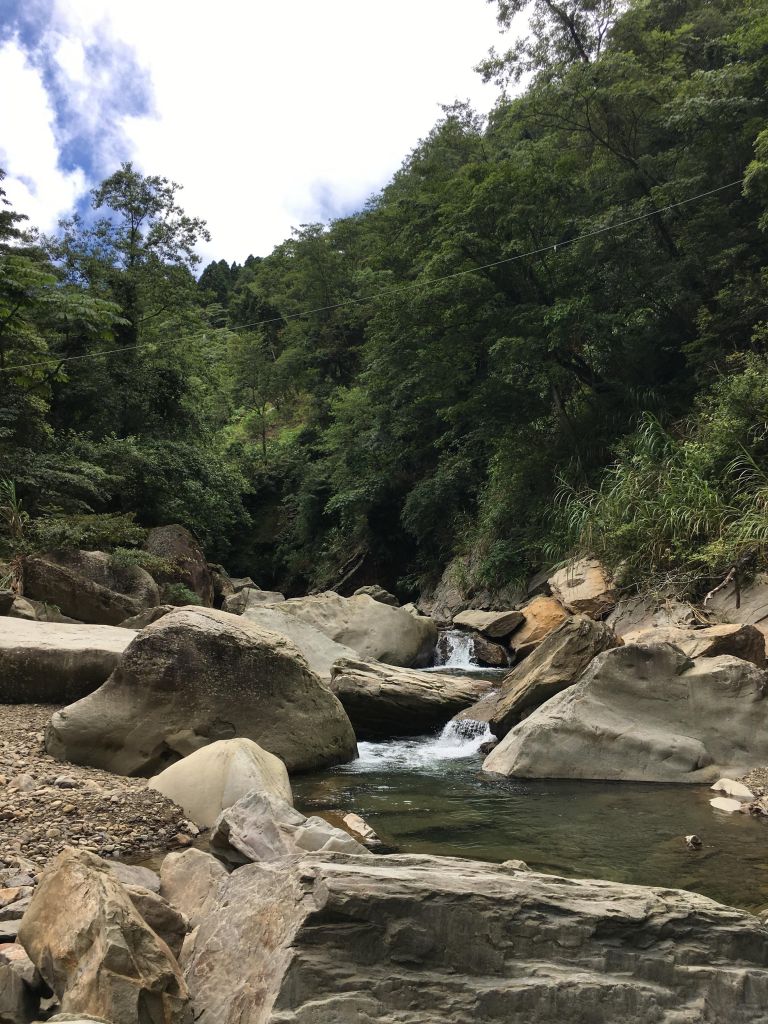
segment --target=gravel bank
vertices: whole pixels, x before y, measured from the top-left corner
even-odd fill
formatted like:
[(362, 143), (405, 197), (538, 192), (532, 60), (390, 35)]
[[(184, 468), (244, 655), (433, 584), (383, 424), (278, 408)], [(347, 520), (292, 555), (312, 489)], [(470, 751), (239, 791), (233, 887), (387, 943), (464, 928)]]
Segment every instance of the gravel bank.
[(0, 705), (0, 859), (19, 855), (41, 865), (65, 846), (78, 846), (107, 857), (135, 858), (188, 845), (198, 831), (178, 806), (146, 785), (144, 780), (117, 776), (102, 770), (59, 762), (46, 753), (43, 744), (45, 727), (57, 707), (44, 705)]

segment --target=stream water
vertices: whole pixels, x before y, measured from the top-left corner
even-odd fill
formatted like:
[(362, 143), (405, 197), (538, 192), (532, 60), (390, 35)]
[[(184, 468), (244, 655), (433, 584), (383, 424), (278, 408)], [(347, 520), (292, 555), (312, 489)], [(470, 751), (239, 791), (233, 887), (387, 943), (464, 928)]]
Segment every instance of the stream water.
[[(689, 889), (731, 905), (755, 911), (768, 906), (768, 823), (741, 815), (726, 815), (709, 807), (710, 791), (705, 787), (619, 783), (507, 780), (482, 772), (478, 745), (489, 735), (476, 723), (462, 723), (460, 730), (450, 723), (439, 735), (359, 745), (360, 759), (321, 774), (296, 777), (292, 780), (296, 805), (306, 813), (342, 808), (361, 814), (385, 841), (404, 853), (429, 853), (496, 861), (520, 858), (533, 869), (575, 877), (596, 877), (628, 883)], [(703, 849), (688, 850), (682, 837), (693, 832), (702, 837)]]

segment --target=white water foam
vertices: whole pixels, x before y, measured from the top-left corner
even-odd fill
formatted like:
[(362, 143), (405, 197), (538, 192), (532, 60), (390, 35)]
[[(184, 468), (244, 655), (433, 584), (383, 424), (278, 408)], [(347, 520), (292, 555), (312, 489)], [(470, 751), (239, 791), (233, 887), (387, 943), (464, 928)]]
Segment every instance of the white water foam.
[(435, 665), (435, 670), (447, 669), (476, 669), (480, 666), (474, 656), (474, 637), (469, 633), (458, 630), (446, 630), (440, 637), (437, 650), (439, 663)]
[(493, 737), (488, 724), (469, 720), (449, 721), (438, 736), (405, 738), (381, 742), (362, 742), (358, 744), (359, 758), (343, 767), (345, 771), (356, 772), (378, 771), (384, 769), (399, 769), (428, 768), (438, 762), (466, 758), (476, 754), (481, 744)]

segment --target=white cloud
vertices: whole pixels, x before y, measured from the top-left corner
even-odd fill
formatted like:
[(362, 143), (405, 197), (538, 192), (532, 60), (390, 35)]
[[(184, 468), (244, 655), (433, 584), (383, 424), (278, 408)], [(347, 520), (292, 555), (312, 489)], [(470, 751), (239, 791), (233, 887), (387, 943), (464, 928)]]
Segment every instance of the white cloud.
[(14, 98), (12, 102), (0, 104), (0, 164), (8, 173), (3, 185), (10, 201), (17, 211), (28, 215), (30, 224), (46, 230), (54, 228), (59, 217), (71, 211), (78, 197), (86, 187), (85, 177), (81, 169), (66, 173), (58, 167), (59, 152), (54, 132), (54, 113), (39, 70), (31, 65), (17, 43), (12, 41), (0, 46), (0, 95)]
[(439, 104), (469, 98), (478, 109), (488, 110), (496, 95), (471, 69), (496, 40), (494, 8), (481, 0), (391, 0), (386, 4), (360, 0), (295, 0), (291, 5), (271, 0), (205, 0), (55, 0), (55, 24), (62, 37), (55, 56), (71, 80), (71, 101), (83, 76), (83, 43), (107, 36), (128, 44), (152, 79), (154, 116), (118, 118), (118, 124), (107, 126), (116, 140), (124, 130), (128, 146), (109, 154), (114, 160), (131, 159), (145, 172), (165, 174), (186, 186), (181, 201), (189, 213), (207, 218), (213, 237), (204, 257), (243, 260), (250, 252), (265, 254), (301, 222), (323, 219), (327, 211), (319, 197), (330, 196), (340, 208), (358, 207), (384, 184), (440, 114)]

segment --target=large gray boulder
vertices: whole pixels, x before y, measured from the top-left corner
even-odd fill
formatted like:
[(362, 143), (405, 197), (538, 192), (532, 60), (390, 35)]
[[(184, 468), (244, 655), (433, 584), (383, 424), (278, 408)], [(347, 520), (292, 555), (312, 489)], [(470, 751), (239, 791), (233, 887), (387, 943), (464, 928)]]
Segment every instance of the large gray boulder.
[(654, 782), (711, 783), (722, 777), (738, 778), (755, 765), (768, 763), (768, 702), (765, 698), (767, 674), (751, 663), (728, 656), (691, 660), (680, 649), (668, 644), (634, 644), (609, 650), (595, 658), (576, 684), (554, 697), (509, 732), (483, 763), (484, 770), (510, 776), (537, 778), (570, 778), (627, 780)]
[(240, 868), (219, 884), (216, 901), (185, 946), (182, 962), (199, 1024), (359, 1024), (377, 1021), (407, 1024), (463, 1024), (472, 1021), (506, 1024), (699, 1024), (764, 1024), (768, 997), (768, 932), (757, 918), (690, 892), (639, 887), (601, 881), (567, 879), (466, 860), (423, 856), (353, 856), (313, 854), (295, 863), (255, 863)]
[(408, 667), (430, 664), (437, 640), (437, 626), (428, 617), (415, 617), (404, 610), (383, 604), (367, 595), (359, 595), (347, 598), (330, 591), (321, 594), (287, 600), (279, 606), (281, 612), (318, 630), (336, 643), (349, 647), (363, 660), (373, 660)]
[[(331, 639), (323, 632), (298, 618), (283, 611), (285, 606), (282, 602), (278, 607), (268, 604), (254, 602), (246, 605), (242, 613), (242, 619), (259, 627), (281, 635), (291, 641), (305, 658), (311, 670), (317, 674), (323, 682), (330, 683), (333, 665), (342, 658), (358, 659), (358, 652)], [(237, 597), (249, 591), (241, 591)]]
[(149, 574), (137, 566), (115, 566), (109, 554), (99, 551), (62, 550), (25, 558), (23, 562), (23, 587), (25, 596), (57, 607), (64, 615), (84, 623), (117, 625), (126, 619), (160, 603), (158, 586)]
[(271, 794), (292, 804), (292, 794), (287, 771), (284, 762), (244, 736), (208, 744), (167, 768), (149, 781), (149, 785), (180, 806), (189, 817), (200, 826), (210, 828), (222, 812), (254, 789)]
[(127, 893), (103, 862), (88, 852), (68, 848), (48, 864), (23, 919), (18, 938), (49, 987), (58, 998), (63, 1012), (101, 1017), (115, 1024), (135, 1024), (142, 1021), (169, 1024), (191, 1024), (192, 1016), (188, 991), (178, 966), (167, 945), (151, 931), (133, 905)]
[(103, 625), (61, 624), (0, 617), (0, 704), (36, 703), (61, 705), (78, 700), (100, 687), (118, 665), (123, 652), (136, 634), (129, 630)]
[[(605, 623), (597, 622), (583, 615), (575, 615), (563, 621), (524, 661), (512, 669), (504, 678), (494, 711), (489, 720), (491, 729), (497, 737), (502, 737), (525, 716), (555, 695), (574, 684), (596, 655), (617, 645), (618, 641), (613, 632)], [(465, 717), (471, 717), (470, 710)]]
[(183, 756), (215, 740), (244, 735), (283, 760), (290, 771), (308, 770), (352, 759), (357, 754), (353, 729), (340, 703), (311, 671), (293, 644), (248, 622), (218, 610), (190, 607), (175, 610), (134, 636), (117, 669), (99, 690), (53, 716), (46, 737), (47, 750), (60, 759), (103, 768), (121, 774), (155, 774)]
[(434, 672), (422, 672), (381, 664), (343, 658), (334, 665), (330, 686), (349, 716), (359, 740), (382, 739), (406, 735), (419, 735), (443, 725), (458, 712), (472, 704), (492, 688), (488, 681)]

